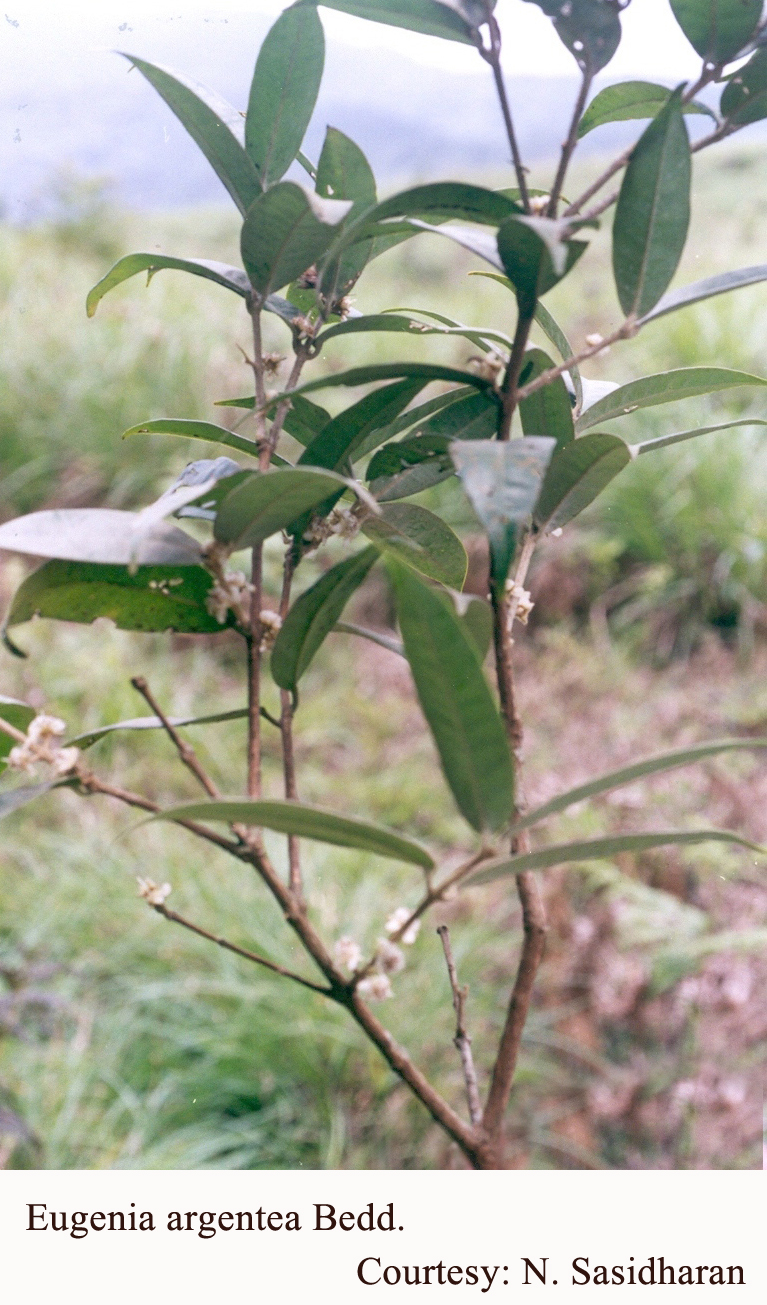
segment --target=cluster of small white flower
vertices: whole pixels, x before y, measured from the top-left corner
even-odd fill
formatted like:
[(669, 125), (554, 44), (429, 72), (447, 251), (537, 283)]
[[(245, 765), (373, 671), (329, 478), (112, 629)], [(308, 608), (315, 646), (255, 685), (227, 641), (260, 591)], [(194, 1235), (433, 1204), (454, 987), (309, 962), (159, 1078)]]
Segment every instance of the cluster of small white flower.
[(302, 538), (309, 547), (307, 551), (312, 551), (333, 535), (350, 541), (356, 536), (363, 522), (369, 514), (369, 509), (360, 502), (349, 508), (336, 506), (325, 519), (316, 518)]
[(205, 601), (208, 612), (221, 624), (225, 623), (229, 610), (233, 610), (238, 620), (243, 624), (248, 624), (250, 599), (252, 587), (242, 572), (221, 573), (208, 593)]
[[(361, 978), (357, 986), (359, 992), (371, 1000), (380, 1001), (393, 996), (390, 976), (401, 972), (405, 966), (405, 957), (402, 948), (387, 938), (378, 941), (370, 973)], [(361, 969), (363, 958), (361, 948), (355, 940), (346, 935), (338, 939), (334, 947), (334, 957), (337, 963), (343, 966), (352, 976)], [(389, 935), (396, 934), (410, 919), (412, 913), (407, 907), (398, 907), (386, 922), (384, 929)], [(399, 940), (406, 946), (415, 943), (420, 927), (420, 919), (411, 923)]]
[(261, 630), (260, 652), (270, 651), (274, 644), (282, 625), (282, 619), (277, 612), (265, 608), (259, 614)]
[(511, 601), (510, 608), (510, 619), (519, 621), (521, 625), (526, 625), (534, 606), (530, 593), (521, 585), (516, 583), (512, 580), (508, 580), (505, 587), (507, 595)]
[(168, 882), (158, 886), (152, 879), (141, 877), (137, 877), (137, 881), (139, 888), (139, 896), (145, 900), (153, 907), (162, 906), (172, 890)]
[(8, 766), (12, 769), (34, 773), (37, 765), (43, 763), (49, 765), (56, 776), (63, 776), (71, 772), (78, 763), (80, 752), (76, 746), (61, 747), (61, 738), (67, 729), (64, 720), (48, 715), (38, 714), (29, 724), (24, 742), (12, 748), (7, 759)]

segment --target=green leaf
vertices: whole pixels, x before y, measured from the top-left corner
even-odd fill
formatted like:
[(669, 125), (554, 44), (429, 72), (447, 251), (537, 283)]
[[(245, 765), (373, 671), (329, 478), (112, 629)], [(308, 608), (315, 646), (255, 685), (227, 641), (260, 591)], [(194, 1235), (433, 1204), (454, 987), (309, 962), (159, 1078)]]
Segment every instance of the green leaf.
[(27, 785), (0, 793), (0, 819), (50, 791), (67, 783), (66, 779), (60, 779), (35, 785)]
[(312, 586), (301, 595), (291, 608), (279, 632), (271, 654), (271, 673), (276, 683), (284, 689), (293, 691), (327, 636), (335, 626), (351, 596), (363, 581), (379, 556), (377, 549), (370, 546), (358, 554), (335, 565)]
[[(0, 718), (22, 732), (26, 732), (28, 726), (37, 714), (36, 710), (23, 702), (0, 694)], [(0, 724), (0, 774), (6, 767), (6, 759), (16, 740), (4, 731)]]
[(467, 394), (434, 413), (420, 426), (416, 435), (397, 443), (389, 443), (376, 454), (368, 466), (367, 475), (373, 493), (382, 502), (406, 497), (438, 483), (455, 473), (448, 449), (451, 440), (458, 437), (465, 439), (489, 439), (496, 433), (500, 409), (498, 401), (493, 394)]
[(260, 49), (251, 86), (245, 128), (246, 149), (264, 189), (280, 179), (298, 154), (316, 102), (324, 67), (324, 32), (315, 8), (305, 5), (294, 5), (282, 13), (268, 33)]
[(390, 422), (400, 414), (420, 391), (426, 382), (417, 377), (394, 382), (367, 395), (329, 421), (305, 449), (298, 464), (339, 470), (349, 459), (354, 460), (361, 455), (359, 451), (364, 442), (370, 448), (369, 437), (380, 431), (385, 432)]
[(370, 332), (403, 333), (418, 336), (458, 336), (468, 340), (486, 351), (488, 347), (487, 340), (509, 347), (511, 343), (505, 334), (491, 329), (485, 330), (458, 325), (442, 326), (429, 326), (416, 317), (402, 313), (385, 312), (385, 313), (349, 318), (321, 332), (316, 341), (320, 345), (335, 336)]
[(367, 518), (361, 530), (371, 540), (378, 550), (394, 556), (429, 578), (455, 589), (462, 589), (468, 566), (467, 554), (459, 538), (443, 520), (425, 508), (412, 504), (395, 503), (383, 505), (380, 516)]
[(276, 532), (287, 528), (306, 511), (347, 487), (347, 482), (332, 472), (303, 467), (278, 469), (264, 473), (255, 472), (228, 494), (219, 507), (214, 526), (215, 539), (233, 546), (235, 550), (256, 545)]
[(252, 457), (258, 458), (258, 448), (254, 441), (249, 440), (213, 423), (182, 419), (161, 419), (148, 420), (128, 428), (123, 435), (124, 439), (135, 434), (166, 434), (220, 444), (235, 449)]
[(241, 253), (251, 284), (262, 298), (292, 281), (317, 261), (326, 251), (333, 241), (338, 225), (349, 212), (351, 205), (348, 201), (323, 199), (292, 181), (282, 181), (273, 186), (249, 207), (241, 233)]
[(424, 435), (385, 445), (372, 459), (366, 473), (372, 494), (382, 503), (393, 501), (412, 496), (449, 478), (455, 471), (449, 451), (450, 440), (444, 436)]
[(746, 65), (730, 76), (723, 92), (720, 103), (720, 114), (731, 123), (742, 126), (764, 119), (767, 115), (767, 51), (763, 46), (754, 54)]
[(736, 270), (701, 280), (668, 293), (658, 302), (654, 308), (640, 319), (638, 325), (642, 326), (651, 321), (666, 314), (717, 295), (767, 280), (767, 263)]
[(520, 855), (500, 857), (487, 863), (477, 872), (463, 882), (472, 885), (493, 882), (497, 879), (530, 870), (544, 869), (563, 864), (608, 858), (624, 852), (640, 852), (662, 846), (675, 845), (691, 845), (712, 841), (731, 843), (767, 856), (766, 849), (731, 832), (712, 829), (701, 829), (692, 831), (670, 831), (657, 833), (609, 836), (559, 845)]
[(532, 0), (550, 17), (562, 42), (573, 55), (581, 69), (593, 75), (601, 70), (611, 60), (621, 40), (621, 28), (618, 5), (605, 0), (570, 0), (564, 5), (561, 0)]
[(746, 426), (767, 426), (767, 420), (752, 417), (728, 421), (710, 426), (692, 429), (674, 433), (637, 444), (630, 447), (634, 456), (651, 452), (658, 449), (694, 438), (701, 435), (722, 430)]
[(142, 271), (148, 271), (148, 282), (159, 270), (167, 269), (181, 270), (212, 281), (229, 289), (247, 299), (251, 293), (251, 286), (245, 273), (240, 269), (222, 263), (204, 259), (191, 260), (146, 253), (136, 253), (120, 259), (107, 274), (92, 289), (87, 296), (86, 309), (88, 317), (93, 317), (100, 300), (113, 288)]
[(535, 521), (539, 528), (550, 530), (563, 526), (589, 505), (632, 459), (632, 452), (625, 442), (611, 434), (593, 432), (557, 451), (549, 464), (535, 509)]
[[(291, 392), (283, 392), (272, 397), (267, 404), (267, 410), (273, 409), (285, 398), (297, 394), (306, 394), (320, 389), (340, 386), (351, 387), (383, 380), (408, 377), (423, 378), (423, 386), (432, 381), (442, 381), (465, 385), (484, 391), (492, 391), (493, 383), (475, 373), (441, 365), (407, 361), (398, 363), (369, 364), (307, 382)], [(231, 406), (243, 406), (252, 407), (252, 400), (228, 401)]]
[[(76, 745), (82, 750), (87, 749), (107, 735), (117, 731), (140, 731), (166, 728), (163, 723), (156, 715), (119, 721), (96, 729), (67, 740), (68, 745)], [(230, 711), (197, 717), (168, 717), (169, 723), (177, 728), (244, 719), (248, 718), (248, 708), (243, 708)]]
[(762, 0), (671, 0), (671, 7), (677, 21), (696, 52), (705, 60), (713, 64), (724, 64), (733, 59), (747, 44), (757, 28), (762, 12)]
[[(141, 563), (182, 567), (195, 567), (200, 562), (200, 548), (195, 540), (174, 526), (160, 524), (140, 538), (141, 530), (140, 514), (108, 509), (81, 508), (77, 509), (54, 509), (33, 513), (7, 522), (0, 526), (0, 548), (29, 555), (75, 561), (129, 564), (136, 554)], [(138, 555), (136, 549), (139, 538)]]
[(494, 623), (492, 607), (487, 601), (477, 595), (465, 593), (450, 589), (444, 589), (435, 591), (457, 616), (474, 647), (481, 666), (484, 662), (493, 640), (493, 629)]
[(580, 433), (602, 422), (619, 418), (640, 409), (742, 386), (766, 386), (767, 380), (748, 373), (716, 367), (690, 367), (678, 369), (641, 378), (614, 389), (585, 410), (576, 421), (576, 432)]
[(391, 559), (386, 560), (393, 585), (401, 633), (421, 707), (431, 730), (448, 784), (463, 816), (476, 831), (492, 831), (503, 827), (512, 816), (514, 779), (511, 756), (505, 730), (478, 659), (475, 645), (459, 619), (446, 603), (407, 568)]
[(342, 816), (325, 809), (289, 800), (248, 801), (235, 799), (221, 799), (174, 806), (153, 816), (151, 820), (224, 822), (228, 824), (241, 823), (343, 847), (358, 849), (429, 869), (434, 867), (433, 858), (422, 845), (382, 827), (362, 820)]
[[(520, 402), (519, 407), (522, 426), (525, 435), (544, 435), (556, 439), (558, 450), (574, 440), (573, 410), (570, 396), (562, 376), (550, 383)], [(519, 382), (523, 387), (538, 378), (541, 374), (555, 366), (553, 360), (540, 348), (531, 348), (526, 354)]]
[[(321, 197), (353, 201), (349, 220), (375, 205), (377, 198), (375, 177), (364, 153), (348, 136), (334, 128), (328, 127), (318, 165), (315, 189)], [(337, 293), (346, 294), (362, 271), (373, 249), (361, 247), (350, 250), (336, 263), (323, 271), (323, 285), (331, 281)]]
[(254, 200), (261, 192), (261, 184), (257, 172), (242, 143), (243, 127), (241, 115), (216, 93), (170, 69), (155, 65), (124, 52), (124, 56), (138, 69), (165, 101), (201, 150), (234, 200), (241, 213), (245, 214)]
[(606, 774), (559, 795), (515, 821), (514, 831), (526, 828), (577, 803), (608, 792), (648, 776), (695, 763), (708, 757), (732, 751), (760, 750), (767, 748), (767, 739), (736, 738), (714, 741), (655, 755)]
[(365, 225), (403, 217), (416, 217), (427, 218), (432, 221), (465, 220), (495, 227), (520, 211), (519, 204), (499, 191), (463, 182), (436, 182), (417, 186), (398, 193), (382, 201), (363, 216)]
[(586, 243), (565, 238), (570, 230), (567, 222), (548, 219), (516, 216), (503, 223), (498, 231), (497, 246), (502, 266), (514, 288), (522, 311), (527, 314), (534, 312), (536, 301), (566, 275), (585, 250)]
[[(606, 87), (593, 98), (580, 121), (577, 135), (580, 139), (596, 128), (609, 122), (654, 118), (668, 101), (671, 91), (667, 87), (644, 81), (633, 80)], [(681, 106), (683, 114), (704, 114), (716, 120), (716, 116), (709, 107), (695, 100)]]
[[(330, 415), (327, 410), (300, 395), (294, 395), (290, 401), (290, 406), (283, 422), (283, 427), (286, 432), (306, 447), (330, 421)], [(254, 407), (256, 402), (253, 398), (248, 406)]]
[(460, 4), (440, 3), (436, 0), (313, 0), (325, 6), (360, 17), (422, 33), (473, 45), (472, 26), (460, 15)]
[(681, 109), (679, 87), (643, 133), (633, 151), (622, 182), (613, 227), (613, 268), (618, 297), (624, 313), (642, 316), (653, 308), (666, 290), (676, 270), (686, 242), (690, 216), (691, 159), (688, 136)]
[(27, 577), (16, 592), (5, 625), (9, 628), (37, 616), (88, 624), (100, 616), (112, 619), (119, 629), (150, 632), (217, 633), (224, 627), (207, 611), (205, 603), (214, 580), (203, 567), (139, 566), (133, 574), (124, 566), (52, 560)]
[(555, 447), (553, 438), (531, 436), (511, 441), (454, 441), (451, 446), (451, 454), (464, 489), (489, 536), (491, 559), (491, 572), (495, 593), (502, 591), (515, 553), (519, 531), (529, 520), (539, 493), (544, 474)]

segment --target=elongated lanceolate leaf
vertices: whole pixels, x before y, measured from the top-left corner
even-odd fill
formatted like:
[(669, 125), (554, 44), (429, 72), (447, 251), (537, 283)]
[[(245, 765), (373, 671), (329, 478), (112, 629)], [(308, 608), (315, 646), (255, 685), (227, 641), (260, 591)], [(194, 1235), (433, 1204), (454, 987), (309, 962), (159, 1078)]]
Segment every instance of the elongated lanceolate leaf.
[(709, 433), (740, 427), (767, 426), (767, 420), (752, 417), (724, 422), (710, 426), (697, 428), (673, 433), (630, 446), (633, 455), (638, 456)]
[(624, 313), (642, 316), (653, 308), (666, 290), (676, 270), (686, 242), (690, 213), (691, 160), (688, 136), (682, 113), (679, 87), (647, 128), (634, 148), (622, 182), (613, 227), (613, 268), (618, 297)]
[(521, 855), (494, 859), (464, 881), (471, 885), (492, 882), (500, 878), (519, 874), (523, 871), (549, 868), (557, 865), (611, 857), (624, 852), (640, 852), (663, 846), (678, 845), (692, 845), (712, 841), (730, 843), (767, 856), (767, 849), (728, 831), (712, 829), (700, 829), (692, 831), (672, 831), (643, 834), (616, 835), (557, 845)]
[(214, 582), (212, 576), (201, 567), (139, 566), (134, 573), (124, 566), (54, 560), (46, 563), (25, 580), (15, 594), (4, 625), (7, 629), (38, 616), (87, 624), (100, 617), (110, 618), (121, 629), (149, 632), (215, 633), (234, 622), (230, 612), (222, 623), (209, 613), (206, 603)]
[[(24, 702), (8, 697), (0, 695), (0, 718), (23, 733), (26, 732), (28, 726), (37, 713), (35, 709)], [(0, 723), (0, 772), (5, 769), (7, 756), (16, 741), (12, 736), (4, 732)]]
[(402, 412), (426, 383), (417, 377), (394, 382), (371, 393), (330, 420), (307, 446), (300, 458), (300, 464), (337, 470), (349, 459), (354, 460), (361, 455), (361, 446), (373, 447), (369, 440), (378, 431), (385, 432), (390, 422)]
[(618, 5), (605, 0), (567, 0), (567, 4), (559, 0), (531, 0), (550, 17), (562, 42), (573, 55), (580, 68), (593, 75), (601, 70), (612, 58), (621, 40), (621, 28)]
[(247, 299), (251, 293), (251, 287), (247, 276), (242, 270), (219, 262), (203, 259), (185, 259), (147, 253), (137, 253), (126, 256), (118, 261), (105, 277), (96, 284), (87, 296), (86, 309), (88, 317), (93, 317), (100, 300), (113, 288), (142, 271), (147, 271), (149, 280), (159, 271), (165, 269), (180, 270), (215, 282)]
[(632, 451), (624, 441), (611, 434), (594, 432), (572, 442), (555, 453), (548, 467), (534, 513), (536, 523), (540, 529), (552, 530), (565, 525), (594, 500), (605, 487), (632, 459)]
[[(520, 402), (519, 407), (523, 431), (526, 436), (535, 435), (548, 436), (556, 440), (557, 448), (562, 448), (574, 439), (573, 411), (569, 393), (561, 375), (553, 381)], [(544, 372), (554, 367), (554, 361), (541, 349), (532, 348), (526, 354), (519, 382), (522, 387), (536, 379)]]
[(246, 149), (264, 188), (279, 180), (295, 158), (300, 148), (317, 99), (324, 65), (324, 32), (315, 9), (309, 5), (293, 5), (282, 13), (268, 33), (259, 52), (250, 91), (245, 130)]
[(378, 550), (405, 562), (423, 575), (453, 589), (462, 590), (468, 566), (467, 554), (459, 538), (441, 518), (427, 509), (415, 504), (393, 503), (382, 506), (380, 515), (368, 518), (361, 529)]
[(518, 830), (529, 827), (582, 801), (609, 792), (640, 779), (680, 767), (693, 764), (708, 757), (734, 751), (756, 751), (767, 748), (767, 739), (736, 738), (714, 741), (655, 755), (597, 778), (559, 795), (515, 821), (514, 829)]
[[(445, 4), (437, 0), (315, 0), (325, 7), (348, 13), (356, 16), (426, 34), (471, 44), (473, 43), (471, 26), (461, 14), (461, 5), (447, 0)], [(474, 23), (482, 20), (475, 17)]]
[(511, 441), (454, 441), (451, 446), (451, 455), (464, 489), (488, 535), (490, 544), (492, 581), (496, 593), (503, 589), (515, 552), (519, 531), (530, 519), (546, 469), (555, 447), (555, 439), (531, 436)]
[[(317, 337), (317, 343), (323, 343), (336, 336), (370, 332), (403, 333), (418, 336), (458, 336), (466, 339), (487, 351), (489, 340), (508, 348), (512, 344), (506, 335), (491, 329), (484, 330), (458, 325), (431, 326), (416, 317), (402, 312), (384, 313), (348, 319), (328, 328)], [(424, 312), (423, 316), (433, 316)]]
[(167, 419), (162, 418), (142, 422), (127, 429), (123, 434), (123, 439), (136, 434), (166, 434), (218, 444), (233, 448), (252, 457), (258, 458), (258, 448), (254, 441), (249, 440), (213, 423), (183, 419)]
[(714, 64), (727, 63), (747, 45), (757, 26), (762, 14), (763, 0), (671, 0), (671, 7), (677, 21), (696, 52), (705, 60)]
[(653, 309), (638, 321), (640, 326), (669, 313), (717, 295), (767, 280), (767, 264), (753, 266), (714, 276), (675, 290), (663, 296)]
[[(85, 750), (111, 733), (125, 731), (140, 731), (166, 728), (163, 723), (156, 715), (119, 721), (109, 725), (103, 726), (67, 740), (68, 744), (78, 746), (81, 750)], [(169, 723), (176, 728), (233, 721), (247, 718), (248, 712), (247, 707), (230, 711), (195, 717), (168, 717)]]
[(454, 474), (455, 470), (449, 452), (450, 441), (454, 439), (490, 439), (496, 433), (501, 408), (494, 395), (473, 393), (442, 408), (419, 424), (417, 434), (398, 443), (387, 443), (368, 464), (367, 475), (372, 491), (381, 503), (403, 498), (436, 484)]
[(55, 788), (61, 786), (68, 781), (60, 780), (48, 782), (35, 785), (28, 785), (5, 791), (0, 794), (0, 819), (8, 815)]
[(165, 101), (202, 151), (243, 214), (261, 191), (261, 185), (257, 172), (242, 143), (243, 127), (241, 115), (216, 93), (170, 69), (154, 65), (133, 55), (123, 55), (138, 69)]
[(748, 63), (729, 78), (721, 97), (720, 106), (720, 113), (728, 122), (742, 126), (761, 120), (767, 116), (767, 52), (763, 46), (751, 58)]
[[(441, 365), (407, 361), (398, 363), (369, 364), (307, 382), (292, 392), (286, 392), (273, 396), (267, 404), (267, 410), (273, 410), (285, 397), (292, 398), (293, 394), (306, 394), (320, 389), (340, 386), (351, 387), (379, 381), (410, 377), (423, 379), (424, 386), (431, 381), (444, 381), (472, 387), (484, 391), (493, 390), (493, 383), (475, 373)], [(236, 406), (252, 406), (252, 401), (238, 400)], [(232, 407), (236, 401), (229, 401)]]
[(322, 471), (310, 468), (285, 468), (262, 473), (255, 472), (234, 489), (221, 503), (215, 519), (214, 532), (216, 539), (237, 549), (254, 546), (278, 531), (287, 528), (306, 511), (347, 487), (347, 482), (330, 471)]
[(464, 818), (476, 830), (498, 830), (510, 820), (513, 809), (513, 767), (505, 730), (478, 659), (476, 648), (454, 610), (407, 568), (389, 558), (387, 564), (393, 584), (400, 630), (422, 709), (430, 727), (449, 787)]
[[(330, 421), (330, 415), (327, 410), (302, 396), (295, 396), (291, 398), (290, 405), (283, 421), (283, 429), (306, 447)], [(255, 406), (255, 400), (252, 400), (250, 406)]]
[(362, 552), (335, 565), (295, 601), (283, 623), (272, 650), (270, 666), (273, 679), (283, 689), (294, 690), (318, 650), (339, 619), (349, 599), (363, 581), (379, 556), (377, 548), (369, 547)]
[[(515, 216), (503, 223), (497, 234), (497, 247), (502, 267), (515, 290), (522, 312), (533, 314), (539, 297), (546, 293), (569, 272), (587, 247), (586, 241), (569, 239), (567, 223), (548, 219)], [(444, 234), (451, 234), (448, 228)]]
[(332, 243), (339, 224), (349, 212), (351, 205), (348, 201), (323, 199), (292, 181), (282, 181), (273, 186), (253, 203), (248, 210), (241, 234), (241, 253), (251, 284), (262, 298), (294, 280), (321, 257)]
[[(317, 168), (316, 191), (321, 197), (353, 201), (348, 220), (354, 220), (359, 214), (375, 205), (377, 198), (375, 177), (363, 152), (348, 136), (334, 128), (328, 127)], [(340, 259), (323, 268), (322, 287), (330, 291), (331, 299), (348, 292), (364, 268), (373, 249), (361, 245), (347, 251)]]
[(338, 846), (358, 849), (386, 857), (403, 861), (428, 869), (433, 868), (434, 862), (429, 852), (420, 844), (382, 827), (362, 820), (342, 816), (325, 809), (289, 800), (250, 801), (235, 799), (222, 799), (176, 806), (159, 813), (150, 819), (175, 821), (198, 820), (210, 822), (241, 823), (307, 838)]
[(128, 564), (136, 557), (144, 564), (191, 567), (200, 563), (200, 548), (196, 541), (176, 527), (161, 522), (143, 536), (136, 552), (140, 528), (140, 514), (108, 509), (81, 508), (77, 509), (54, 509), (30, 514), (7, 522), (0, 526), (0, 548), (35, 556), (75, 561), (117, 564)]
[[(577, 137), (581, 138), (596, 128), (609, 122), (654, 118), (668, 101), (671, 91), (667, 87), (644, 81), (631, 80), (606, 87), (593, 97), (579, 124)], [(694, 101), (682, 105), (683, 114), (706, 115), (716, 120), (716, 115), (704, 104)]]
[(616, 388), (586, 409), (576, 421), (576, 431), (580, 433), (602, 422), (625, 416), (638, 409), (678, 401), (682, 399), (716, 392), (730, 388), (767, 385), (767, 380), (748, 373), (716, 367), (688, 367), (674, 370), (638, 379)]

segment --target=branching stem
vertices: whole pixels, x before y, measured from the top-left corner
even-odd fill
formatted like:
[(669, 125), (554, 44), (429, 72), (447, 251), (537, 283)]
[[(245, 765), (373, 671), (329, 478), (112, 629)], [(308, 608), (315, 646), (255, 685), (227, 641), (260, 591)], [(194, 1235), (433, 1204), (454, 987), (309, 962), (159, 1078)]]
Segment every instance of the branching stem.
[(460, 1055), (465, 1083), (469, 1113), (472, 1124), (476, 1127), (482, 1123), (482, 1110), (476, 1072), (473, 1060), (470, 1037), (465, 1027), (465, 1006), (469, 988), (460, 987), (447, 924), (436, 929), (442, 943), (453, 997), (453, 1004), (456, 1015), (456, 1032), (454, 1038), (454, 1044)]
[(210, 797), (214, 799), (220, 796), (218, 789), (205, 771), (196, 755), (195, 750), (179, 734), (177, 730), (163, 712), (143, 676), (138, 676), (131, 679), (131, 684), (141, 695), (160, 722), (176, 748), (181, 760), (198, 780)]

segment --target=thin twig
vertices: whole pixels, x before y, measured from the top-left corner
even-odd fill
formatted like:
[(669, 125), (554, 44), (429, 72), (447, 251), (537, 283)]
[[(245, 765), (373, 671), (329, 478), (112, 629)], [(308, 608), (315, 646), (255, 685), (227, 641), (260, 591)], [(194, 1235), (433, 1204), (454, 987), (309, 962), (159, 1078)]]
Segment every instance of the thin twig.
[(465, 1005), (469, 988), (459, 986), (457, 971), (450, 942), (448, 925), (442, 925), (436, 930), (442, 942), (453, 998), (453, 1004), (456, 1015), (456, 1032), (453, 1040), (460, 1056), (464, 1075), (469, 1113), (472, 1124), (476, 1127), (482, 1123), (482, 1112), (477, 1077), (471, 1049), (471, 1039), (465, 1027)]
[(198, 780), (210, 797), (215, 799), (220, 796), (218, 789), (206, 773), (195, 753), (194, 748), (182, 738), (174, 726), (163, 712), (143, 676), (139, 676), (131, 678), (131, 684), (141, 695), (160, 722), (176, 748), (181, 760)]
[[(282, 748), (284, 788), (286, 798), (296, 800), (298, 796), (292, 729), (293, 715), (293, 699), (289, 690), (281, 689), (280, 693), (281, 709), (280, 724)], [(297, 901), (302, 903), (303, 893), (299, 840), (294, 834), (288, 834), (289, 886)], [(294, 568), (292, 548), (286, 550), (283, 572), (283, 581), (279, 612), (281, 618), (284, 622), (289, 609), (291, 586)]]
[(497, 854), (494, 848), (484, 848), (463, 863), (444, 880), (439, 884), (429, 888), (421, 901), (405, 921), (391, 936), (391, 942), (396, 944), (400, 941), (414, 923), (435, 903), (444, 899), (446, 893), (464, 878), (483, 861), (492, 858)]
[(178, 924), (207, 940), (221, 947), (255, 963), (278, 975), (288, 978), (313, 991), (325, 996), (332, 996), (331, 988), (313, 982), (259, 955), (241, 947), (220, 936), (214, 934), (199, 926), (162, 904), (153, 905), (153, 909), (168, 920)]
[(490, 36), (490, 47), (478, 46), (479, 51), (492, 70), (513, 161), (521, 203), (526, 213), (530, 212), (530, 199), (522, 160), (517, 140), (500, 61), (501, 49), (501, 33), (490, 4), (486, 4), (486, 13)]
[(559, 165), (552, 187), (547, 208), (547, 217), (556, 218), (559, 199), (564, 185), (568, 167), (578, 141), (578, 127), (594, 77), (589, 64), (583, 71), (580, 90), (575, 105), (567, 137), (562, 145)]
[(547, 370), (517, 391), (517, 402), (521, 401), (549, 384), (574, 366), (598, 354), (617, 341), (633, 338), (639, 328), (636, 319), (633, 315), (629, 315), (619, 327), (607, 337), (571, 356), (562, 363)]
[(248, 759), (247, 793), (250, 798), (257, 799), (261, 797), (261, 741), (260, 718), (261, 666), (261, 640), (262, 636), (261, 621), (263, 545), (260, 543), (253, 547), (251, 555), (251, 593), (249, 634), (247, 642), (248, 652)]

